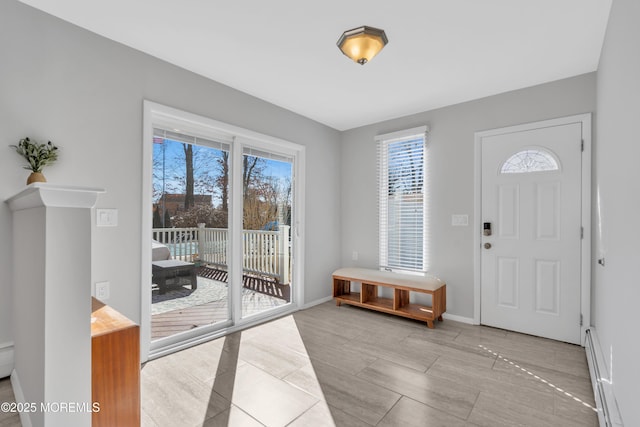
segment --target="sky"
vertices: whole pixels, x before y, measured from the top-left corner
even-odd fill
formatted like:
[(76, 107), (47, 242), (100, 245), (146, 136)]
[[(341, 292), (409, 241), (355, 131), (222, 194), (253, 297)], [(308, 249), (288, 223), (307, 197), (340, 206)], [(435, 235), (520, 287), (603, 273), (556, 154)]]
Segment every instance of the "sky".
[[(164, 160), (165, 188), (167, 193), (184, 193), (184, 185), (180, 179), (184, 180), (185, 172), (185, 159), (183, 143), (164, 138), (154, 138), (153, 150), (154, 180), (154, 202), (161, 196), (162, 188), (163, 159)], [(208, 173), (210, 178), (221, 175), (215, 160), (221, 157), (223, 151), (210, 147), (194, 145), (194, 158), (195, 180), (198, 181), (199, 173)], [(269, 159), (265, 159), (264, 175), (274, 177), (284, 182), (291, 179), (292, 167), (291, 163)], [(195, 194), (211, 194), (211, 191), (196, 186)], [(213, 193), (214, 205), (220, 203), (220, 194)], [(210, 164), (203, 167), (202, 162)]]

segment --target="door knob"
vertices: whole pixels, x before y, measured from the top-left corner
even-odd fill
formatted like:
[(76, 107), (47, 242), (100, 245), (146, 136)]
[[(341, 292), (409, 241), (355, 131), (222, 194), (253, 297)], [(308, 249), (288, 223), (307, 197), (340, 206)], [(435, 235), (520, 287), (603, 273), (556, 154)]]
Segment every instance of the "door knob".
[(490, 249), (492, 247), (491, 243), (484, 243), (484, 248), (486, 249)]

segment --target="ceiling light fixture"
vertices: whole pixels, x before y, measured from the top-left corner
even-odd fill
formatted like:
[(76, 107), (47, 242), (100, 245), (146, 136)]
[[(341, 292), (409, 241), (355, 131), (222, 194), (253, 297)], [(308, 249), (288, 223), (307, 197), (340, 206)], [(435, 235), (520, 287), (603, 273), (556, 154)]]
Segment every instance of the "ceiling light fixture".
[(368, 62), (381, 51), (388, 42), (387, 36), (383, 30), (367, 26), (363, 26), (351, 30), (345, 31), (338, 40), (337, 45), (344, 54), (356, 62), (362, 65)]

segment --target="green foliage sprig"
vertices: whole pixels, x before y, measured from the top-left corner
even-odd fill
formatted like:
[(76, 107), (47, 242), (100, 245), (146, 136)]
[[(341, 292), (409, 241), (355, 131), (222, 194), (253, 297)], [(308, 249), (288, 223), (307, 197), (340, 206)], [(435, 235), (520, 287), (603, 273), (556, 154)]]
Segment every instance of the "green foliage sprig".
[(58, 159), (58, 148), (50, 140), (47, 144), (41, 143), (33, 142), (27, 137), (20, 140), (18, 145), (9, 145), (20, 155), (27, 160), (28, 164), (24, 166), (24, 169), (30, 170), (33, 172), (42, 172), (42, 168), (53, 163)]

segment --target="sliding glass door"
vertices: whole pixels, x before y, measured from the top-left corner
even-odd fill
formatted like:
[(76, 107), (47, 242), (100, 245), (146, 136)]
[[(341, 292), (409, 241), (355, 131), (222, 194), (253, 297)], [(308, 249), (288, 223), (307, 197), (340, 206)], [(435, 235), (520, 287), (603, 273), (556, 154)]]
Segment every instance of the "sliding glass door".
[(156, 340), (204, 326), (226, 326), (231, 318), (230, 307), (228, 247), (230, 147), (229, 143), (195, 136), (180, 132), (154, 127), (153, 138), (153, 205), (152, 254), (151, 339)]
[(303, 266), (295, 262), (303, 246), (299, 232), (303, 217), (298, 206), (304, 206), (303, 180), (304, 148), (293, 143), (150, 102), (145, 102), (145, 144), (144, 183), (150, 194), (143, 194), (143, 211), (152, 213), (150, 220), (143, 218), (143, 260), (151, 258), (151, 264), (142, 266), (142, 359), (198, 342), (206, 336), (217, 336), (292, 311), (302, 299), (300, 280)]

